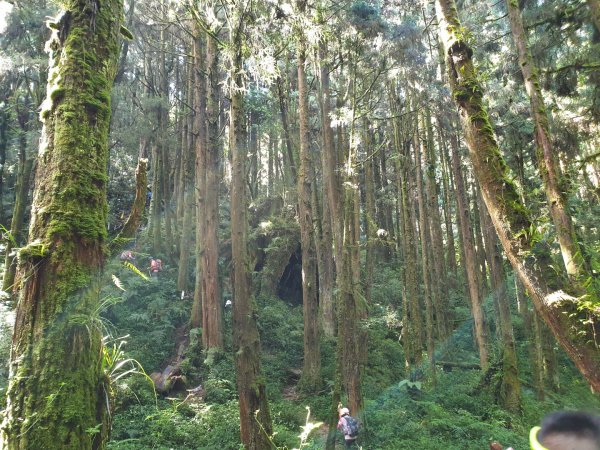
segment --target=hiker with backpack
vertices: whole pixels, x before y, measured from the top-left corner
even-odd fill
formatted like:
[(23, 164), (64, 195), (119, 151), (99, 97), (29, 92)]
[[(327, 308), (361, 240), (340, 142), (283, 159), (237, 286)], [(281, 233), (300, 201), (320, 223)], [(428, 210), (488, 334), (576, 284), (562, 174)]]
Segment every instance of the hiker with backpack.
[(345, 449), (355, 448), (355, 442), (358, 436), (359, 426), (358, 421), (354, 417), (350, 416), (348, 408), (342, 407), (344, 408), (339, 409), (339, 419), (337, 427), (344, 434), (345, 444)]
[(162, 263), (161, 259), (157, 259), (151, 258), (150, 267), (150, 269), (149, 267), (151, 277), (156, 278), (158, 278), (158, 273), (163, 270)]

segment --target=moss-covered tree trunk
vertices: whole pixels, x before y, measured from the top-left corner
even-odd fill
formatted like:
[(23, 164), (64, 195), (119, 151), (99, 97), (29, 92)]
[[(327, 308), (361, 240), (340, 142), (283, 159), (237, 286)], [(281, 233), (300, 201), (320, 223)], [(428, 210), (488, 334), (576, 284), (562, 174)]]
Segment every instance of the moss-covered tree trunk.
[(245, 124), (243, 85), (243, 55), (244, 19), (239, 10), (233, 9), (231, 18), (230, 43), (233, 54), (231, 72), (229, 142), (229, 147), (232, 154), (231, 225), (233, 279), (233, 348), (235, 359), (239, 402), (241, 439), (246, 450), (264, 450), (272, 447), (269, 440), (272, 433), (272, 426), (266, 392), (265, 380), (261, 372), (260, 355), (260, 341), (253, 303), (253, 292), (250, 274), (252, 269), (248, 256), (248, 236), (246, 178), (247, 142)]
[(206, 169), (205, 184), (204, 221), (204, 250), (202, 256), (202, 284), (203, 295), (202, 312), (203, 320), (203, 345), (205, 349), (223, 347), (223, 332), (221, 299), (218, 275), (218, 235), (219, 217), (218, 213), (219, 203), (219, 173), (221, 146), (219, 136), (219, 58), (217, 43), (214, 38), (207, 36), (206, 64), (207, 68), (207, 108), (206, 112), (207, 128), (207, 138), (206, 155), (204, 161)]
[(94, 2), (71, 0), (63, 3), (66, 10), (58, 20), (49, 47), (52, 51), (47, 98), (41, 113), (44, 125), (39, 157), (28, 245), (20, 250), (18, 276), (21, 285), (13, 338), (6, 412), (2, 428), (3, 448), (10, 450), (71, 449), (101, 449), (106, 441), (109, 429), (108, 405), (110, 396), (110, 385), (103, 367), (101, 333), (98, 314), (100, 275), (105, 259), (107, 232), (106, 226), (107, 214), (106, 195), (110, 96), (118, 58), (119, 44), (118, 40), (123, 11), (122, 0), (107, 0)]
[(527, 37), (517, 0), (507, 0), (508, 15), (513, 36), (513, 40), (518, 52), (519, 63), (524, 80), (525, 87), (530, 100), (530, 109), (535, 127), (535, 140), (538, 168), (543, 181), (551, 217), (554, 224), (566, 271), (572, 282), (582, 285), (585, 278), (589, 277), (583, 257), (568, 208), (564, 190), (564, 184), (561, 180), (560, 167), (557, 162), (557, 157), (550, 132), (549, 121), (539, 81), (538, 71), (529, 49)]
[(506, 164), (501, 155), (483, 101), (483, 92), (472, 59), (473, 52), (465, 38), (464, 30), (461, 26), (454, 0), (435, 0), (441, 40), (444, 45), (451, 91), (458, 108), (475, 175), (481, 188), (482, 195), (508, 259), (529, 293), (536, 308), (563, 348), (595, 390), (600, 390), (600, 352), (596, 343), (597, 327), (597, 315), (585, 305), (598, 305), (598, 292), (591, 291), (586, 299), (590, 303), (582, 303), (580, 299), (570, 294), (571, 286), (556, 279), (553, 269), (546, 264), (536, 265), (536, 258), (527, 258), (523, 255), (531, 254), (533, 245), (531, 232), (533, 228), (528, 211), (523, 205), (509, 176)]

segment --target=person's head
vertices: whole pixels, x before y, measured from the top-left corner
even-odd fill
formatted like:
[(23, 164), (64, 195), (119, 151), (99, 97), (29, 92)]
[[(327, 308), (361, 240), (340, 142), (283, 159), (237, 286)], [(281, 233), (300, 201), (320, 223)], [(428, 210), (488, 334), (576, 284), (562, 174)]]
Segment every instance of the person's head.
[(347, 415), (349, 415), (349, 409), (345, 407), (339, 409), (339, 417), (343, 417)]
[(535, 427), (531, 430), (530, 437), (530, 441), (532, 450), (600, 450), (600, 417), (584, 412), (557, 412), (548, 415), (544, 418), (540, 427)]

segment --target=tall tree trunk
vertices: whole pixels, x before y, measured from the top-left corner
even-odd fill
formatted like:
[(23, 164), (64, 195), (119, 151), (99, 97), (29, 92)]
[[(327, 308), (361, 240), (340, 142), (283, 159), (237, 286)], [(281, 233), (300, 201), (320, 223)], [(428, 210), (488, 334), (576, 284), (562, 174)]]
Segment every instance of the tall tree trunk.
[(441, 159), (442, 182), (444, 193), (443, 199), (444, 207), (444, 220), (446, 231), (446, 245), (447, 249), (446, 256), (448, 270), (453, 276), (449, 282), (450, 286), (455, 287), (454, 281), (458, 271), (458, 266), (456, 256), (456, 248), (452, 220), (452, 203), (451, 199), (455, 196), (452, 188), (452, 181), (450, 177), (451, 173), (449, 166), (446, 143), (442, 135), (440, 137)]
[(320, 76), (319, 102), (321, 113), (321, 129), (323, 148), (321, 154), (323, 194), (322, 240), (324, 249), (323, 267), (319, 267), (319, 271), (323, 276), (324, 285), (320, 287), (320, 302), (323, 320), (322, 319), (324, 335), (333, 336), (335, 331), (335, 313), (334, 302), (335, 274), (336, 269), (334, 256), (337, 249), (341, 249), (342, 231), (340, 194), (336, 169), (337, 161), (333, 139), (333, 133), (330, 116), (331, 110), (330, 104), (329, 71), (325, 41), (319, 44)]
[(191, 327), (197, 328), (203, 325), (203, 266), (206, 226), (205, 214), (206, 208), (206, 154), (207, 140), (206, 117), (206, 80), (205, 76), (206, 70), (205, 59), (204, 34), (197, 22), (195, 20), (193, 45), (194, 53), (194, 65), (193, 69), (194, 83), (194, 106), (195, 112), (192, 127), (192, 134), (194, 138), (195, 160), (195, 181), (196, 221), (196, 246), (195, 250), (196, 262), (196, 273), (194, 289), (194, 297), (191, 314)]
[(552, 392), (558, 392), (560, 388), (558, 355), (556, 349), (556, 341), (548, 328), (544, 326), (540, 326), (541, 330), (541, 342), (542, 348), (544, 373), (545, 383)]
[(483, 300), (489, 292), (487, 274), (486, 258), (485, 249), (483, 242), (483, 235), (481, 227), (481, 222), (477, 196), (477, 189), (475, 185), (471, 184), (471, 189), (467, 189), (473, 193), (467, 197), (469, 197), (468, 203), (472, 205), (471, 209), (472, 215), (473, 234), (475, 241), (475, 251), (477, 262), (478, 271), (477, 276), (481, 299)]
[(235, 13), (231, 20), (238, 22), (230, 32), (230, 43), (233, 54), (231, 73), (231, 92), (229, 138), (229, 146), (232, 153), (231, 221), (233, 279), (233, 347), (237, 376), (237, 384), (239, 400), (241, 440), (246, 450), (263, 450), (271, 447), (269, 440), (272, 430), (272, 426), (266, 392), (265, 380), (261, 372), (260, 357), (260, 343), (252, 299), (253, 294), (248, 256), (248, 236), (246, 180), (247, 141), (246, 136), (243, 100), (243, 23), (244, 17), (238, 17), (239, 13)]
[(176, 188), (174, 192), (174, 196), (176, 204), (176, 217), (178, 223), (185, 221), (185, 211), (187, 210), (186, 197), (186, 189), (194, 190), (190, 184), (191, 169), (193, 158), (192, 146), (193, 138), (190, 130), (192, 126), (193, 117), (188, 105), (193, 105), (193, 68), (193, 60), (189, 63), (186, 58), (186, 63), (183, 68), (182, 83), (185, 83), (185, 88), (182, 93), (185, 99), (185, 104), (181, 106), (180, 118), (181, 144), (179, 147), (179, 153), (176, 157), (177, 171), (175, 175), (175, 182)]
[[(535, 128), (535, 141), (538, 166), (545, 190), (551, 217), (554, 224), (566, 271), (572, 282), (578, 284), (580, 288), (585, 278), (589, 278), (590, 274), (586, 267), (567, 205), (567, 201), (564, 192), (564, 183), (561, 179), (560, 167), (557, 162), (555, 151), (550, 133), (548, 116), (541, 90), (537, 68), (528, 47), (527, 38), (518, 4), (513, 0), (507, 0), (508, 15), (513, 36), (513, 40), (518, 52), (519, 62), (524, 79), (525, 87), (530, 99), (530, 108)], [(596, 3), (596, 14), (598, 10), (597, 1), (588, 1), (593, 10), (593, 4)]]
[[(180, 154), (176, 161), (179, 174), (175, 176), (175, 184), (177, 188), (174, 193), (176, 200), (176, 218), (181, 221), (181, 238), (179, 248), (179, 261), (178, 266), (177, 289), (181, 291), (187, 290), (190, 255), (190, 245), (192, 240), (193, 222), (195, 208), (194, 159), (195, 149), (193, 145), (193, 138), (190, 132), (190, 124), (193, 119), (189, 112), (180, 118), (181, 139)], [(185, 94), (187, 105), (193, 105), (193, 84), (192, 79), (193, 69), (184, 70), (184, 80), (187, 76)], [(192, 62), (186, 65), (193, 66)]]
[[(422, 321), (418, 304), (419, 294), (418, 290), (417, 257), (415, 239), (414, 223), (411, 212), (412, 206), (409, 193), (410, 151), (407, 139), (402, 135), (400, 119), (392, 120), (395, 147), (398, 154), (396, 161), (396, 168), (398, 191), (398, 196), (400, 204), (399, 219), (400, 233), (396, 234), (401, 240), (400, 247), (403, 258), (402, 272), (403, 276), (403, 347), (405, 355), (405, 366), (408, 374), (413, 366), (421, 361), (423, 345), (419, 328)], [(391, 105), (399, 105), (392, 86), (389, 91)], [(393, 107), (392, 111), (396, 116), (398, 111)]]
[(106, 185), (108, 154), (108, 131), (110, 119), (110, 94), (117, 64), (119, 47), (118, 41), (123, 11), (122, 1), (105, 0), (101, 8), (93, 9), (85, 2), (66, 2), (69, 13), (63, 16), (48, 46), (53, 49), (48, 87), (51, 95), (41, 113), (44, 125), (40, 150), (28, 244), (19, 251), (18, 278), (22, 284), (17, 307), (12, 346), (7, 404), (2, 431), (2, 448), (10, 450), (33, 450), (48, 448), (99, 449), (104, 447), (110, 427), (107, 407), (110, 402), (108, 374), (103, 372), (100, 318), (98, 314), (101, 283), (99, 277), (104, 264), (107, 233)]
[(455, 189), (458, 212), (460, 216), (460, 223), (464, 258), (463, 262), (466, 273), (472, 313), (475, 327), (475, 335), (479, 352), (481, 366), (484, 371), (488, 364), (488, 355), (486, 329), (480, 289), (479, 284), (477, 260), (473, 238), (468, 199), (467, 199), (465, 183), (463, 177), (460, 164), (460, 157), (455, 140), (451, 140), (451, 153), (452, 167), (455, 183)]
[[(394, 248), (391, 244), (396, 241), (396, 237), (399, 233), (396, 232), (393, 219), (393, 210), (392, 206), (389, 202), (383, 206), (383, 214), (385, 218), (385, 228), (388, 233), (387, 240), (388, 244), (386, 260), (391, 260), (394, 252)], [(381, 151), (379, 160), (382, 186), (383, 191), (387, 193), (391, 190), (395, 190), (393, 184), (388, 182), (388, 175), (386, 155), (384, 151)]]
[(287, 166), (289, 169), (292, 183), (297, 180), (297, 176), (296, 165), (290, 132), (289, 128), (288, 111), (285, 92), (284, 91), (284, 82), (282, 78), (278, 77), (276, 82), (277, 86), (282, 124), (283, 129), (287, 161), (288, 162)]
[(24, 221), (31, 174), (34, 163), (32, 158), (28, 159), (26, 152), (27, 148), (26, 126), (20, 130), (19, 141), (18, 170), (15, 188), (15, 199), (10, 229), (11, 239), (7, 240), (6, 247), (5, 270), (2, 287), (3, 291), (11, 293), (18, 291), (15, 285), (15, 277), (17, 266), (16, 255), (12, 254), (16, 246), (20, 246), (22, 242)]
[(519, 412), (521, 407), (521, 390), (515, 345), (510, 310), (509, 300), (507, 295), (506, 282), (501, 253), (498, 248), (497, 237), (490, 218), (482, 199), (480, 197), (479, 208), (481, 214), (482, 228), (490, 270), (491, 288), (499, 312), (498, 323), (500, 330), (502, 357), (502, 378), (500, 396), (501, 403), (508, 410), (514, 413)]
[[(299, 155), (300, 163), (297, 181), (298, 213), (299, 219), (302, 257), (302, 282), (304, 329), (304, 350), (303, 367), (301, 383), (307, 391), (316, 391), (320, 386), (321, 380), (320, 367), (320, 359), (318, 303), (317, 267), (313, 221), (313, 211), (311, 205), (313, 187), (311, 182), (312, 174), (312, 161), (310, 153), (308, 90), (305, 69), (306, 56), (305, 52), (306, 40), (303, 30), (297, 29), (297, 61), (298, 83), (298, 108), (300, 132), (300, 150)], [(306, 7), (306, 0), (298, 0), (297, 5), (300, 14), (304, 15)]]
[(0, 110), (0, 224), (4, 224), (4, 171), (6, 160), (6, 152), (8, 145), (9, 112), (5, 107)]
[(259, 169), (259, 114), (255, 109), (251, 109), (249, 116), (249, 125), (250, 129), (249, 138), (249, 151), (250, 155), (249, 162), (249, 192), (251, 201), (256, 199), (259, 194), (259, 181), (258, 177)]
[(536, 399), (542, 401), (545, 397), (545, 392), (543, 378), (543, 359), (541, 343), (540, 326), (540, 322), (535, 311), (529, 309), (524, 287), (520, 281), (516, 276), (515, 281), (515, 288), (519, 312), (523, 318), (523, 326), (528, 344), (528, 352), (533, 384), (536, 395)]
[(344, 170), (344, 217), (344, 230), (342, 248), (342, 257), (338, 275), (338, 287), (340, 291), (338, 302), (338, 355), (341, 355), (341, 367), (344, 387), (349, 399), (349, 408), (355, 415), (363, 410), (363, 403), (361, 383), (362, 364), (359, 346), (366, 347), (366, 342), (359, 339), (360, 332), (359, 327), (363, 307), (360, 303), (361, 294), (360, 289), (360, 277), (356, 274), (359, 261), (359, 248), (357, 215), (360, 208), (358, 175), (357, 170), (357, 150), (355, 133), (356, 93), (356, 68), (353, 68), (351, 84), (352, 98), (352, 116), (348, 152)]
[[(595, 390), (600, 390), (600, 354), (595, 338), (598, 326), (596, 315), (582, 305), (577, 297), (568, 294), (572, 287), (557, 280), (550, 267), (545, 271), (531, 259), (521, 256), (532, 251), (533, 245), (529, 231), (532, 225), (528, 210), (523, 205), (512, 182), (507, 174), (507, 167), (499, 151), (493, 130), (482, 102), (483, 92), (471, 58), (473, 53), (464, 37), (454, 1), (450, 0), (435, 0), (441, 38), (446, 54), (450, 87), (460, 115), (475, 174), (481, 188), (483, 197), (505, 252), (515, 271), (528, 291), (536, 308), (570, 358)], [(598, 304), (598, 293), (592, 289), (586, 300), (594, 304)], [(558, 285), (558, 290), (549, 286), (549, 282)]]
[(448, 289), (447, 274), (444, 258), (436, 256), (444, 253), (440, 212), (438, 198), (439, 191), (435, 176), (436, 168), (436, 161), (434, 147), (433, 129), (429, 109), (424, 117), (426, 137), (423, 158), (425, 170), (425, 184), (429, 225), (429, 248), (432, 254), (431, 259), (433, 271), (432, 275), (432, 289), (435, 318), (435, 324), (438, 336), (445, 337), (449, 335), (449, 326), (448, 317), (449, 313), (447, 287)]
[(208, 142), (206, 147), (205, 168), (205, 197), (203, 214), (205, 223), (204, 228), (204, 250), (202, 254), (202, 287), (203, 345), (206, 349), (223, 347), (223, 332), (221, 299), (218, 274), (218, 235), (219, 217), (218, 213), (219, 201), (219, 185), (220, 155), (221, 149), (219, 137), (219, 85), (218, 48), (215, 39), (207, 36), (207, 55), (206, 62), (208, 71), (207, 84), (207, 104), (206, 108), (207, 134)]
[(152, 250), (155, 255), (154, 257), (162, 251), (162, 228), (161, 213), (163, 192), (161, 180), (162, 160), (159, 148), (156, 142), (153, 142), (152, 147), (152, 174), (153, 178), (152, 185), (152, 193), (150, 209), (151, 209), (150, 225), (148, 231), (152, 239)]
[(364, 146), (367, 154), (367, 158), (364, 162), (364, 176), (365, 206), (364, 210), (365, 224), (365, 233), (367, 241), (366, 246), (365, 271), (365, 279), (364, 288), (367, 305), (371, 305), (371, 293), (373, 282), (373, 278), (375, 263), (375, 248), (377, 240), (377, 231), (378, 227), (376, 221), (375, 193), (373, 167), (373, 143), (370, 137), (370, 129), (368, 121), (364, 119), (363, 138)]
[[(415, 158), (415, 170), (414, 174), (416, 181), (418, 212), (418, 219), (419, 239), (421, 254), (421, 266), (423, 286), (423, 295), (425, 303), (425, 332), (427, 355), (433, 384), (435, 384), (435, 369), (434, 352), (435, 350), (434, 339), (433, 306), (432, 293), (432, 274), (431, 261), (429, 257), (430, 229), (428, 220), (429, 212), (425, 200), (425, 194), (423, 184), (422, 161), (422, 151), (419, 126), (418, 125), (419, 118), (415, 117), (415, 127), (413, 133), (413, 139)], [(426, 147), (422, 150), (426, 151)]]
[(267, 162), (267, 197), (274, 197), (275, 193), (274, 194), (275, 175), (274, 171), (275, 167), (274, 165), (275, 153), (275, 133), (272, 129), (269, 134), (269, 138)]

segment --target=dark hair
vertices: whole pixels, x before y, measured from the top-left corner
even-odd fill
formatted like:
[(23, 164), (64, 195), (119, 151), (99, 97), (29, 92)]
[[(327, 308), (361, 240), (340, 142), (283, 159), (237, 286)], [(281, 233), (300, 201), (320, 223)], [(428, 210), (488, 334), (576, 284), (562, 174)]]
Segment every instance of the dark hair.
[(543, 420), (541, 425), (541, 429), (538, 434), (539, 443), (543, 441), (545, 437), (554, 434), (568, 434), (579, 437), (589, 439), (600, 445), (600, 417), (590, 413), (584, 412), (556, 412), (546, 416)]

